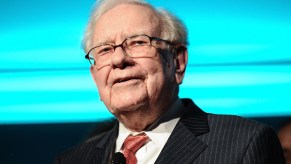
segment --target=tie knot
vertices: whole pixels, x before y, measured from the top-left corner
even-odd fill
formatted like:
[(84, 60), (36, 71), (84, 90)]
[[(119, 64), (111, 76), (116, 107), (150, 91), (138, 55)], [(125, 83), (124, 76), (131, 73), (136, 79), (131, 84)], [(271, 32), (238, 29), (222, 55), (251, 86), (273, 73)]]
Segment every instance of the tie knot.
[(128, 150), (132, 153), (135, 154), (137, 150), (141, 147), (147, 142), (148, 138), (148, 136), (144, 133), (140, 133), (140, 134), (133, 136), (134, 135), (129, 135), (125, 140), (123, 144), (123, 149), (127, 149)]

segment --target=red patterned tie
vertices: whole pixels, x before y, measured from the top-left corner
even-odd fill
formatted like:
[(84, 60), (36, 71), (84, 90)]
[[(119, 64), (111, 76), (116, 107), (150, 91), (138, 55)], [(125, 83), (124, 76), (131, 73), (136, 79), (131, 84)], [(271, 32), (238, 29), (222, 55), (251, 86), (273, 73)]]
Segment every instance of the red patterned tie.
[(136, 151), (144, 145), (148, 140), (148, 136), (144, 133), (141, 133), (135, 136), (131, 135), (130, 135), (126, 138), (123, 144), (123, 153), (125, 157), (127, 162), (125, 163), (130, 164), (135, 164), (137, 163), (137, 159), (135, 155)]

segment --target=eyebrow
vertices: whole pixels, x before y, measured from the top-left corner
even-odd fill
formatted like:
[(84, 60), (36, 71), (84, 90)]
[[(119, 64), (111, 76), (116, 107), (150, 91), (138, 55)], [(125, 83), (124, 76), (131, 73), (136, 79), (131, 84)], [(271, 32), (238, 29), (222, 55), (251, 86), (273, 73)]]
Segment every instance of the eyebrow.
[[(124, 35), (123, 39), (124, 38), (122, 41), (123, 41), (128, 38), (133, 36), (140, 35), (149, 35), (144, 32), (136, 32), (138, 33), (127, 34), (129, 35)], [(111, 39), (109, 39), (106, 41), (102, 41), (96, 42), (98, 43), (94, 45), (96, 46), (108, 44), (112, 44), (114, 45), (116, 44), (112, 42), (114, 41), (107, 41)]]
[(98, 46), (108, 44), (113, 44), (113, 42), (107, 41), (102, 41), (98, 42), (92, 46)]

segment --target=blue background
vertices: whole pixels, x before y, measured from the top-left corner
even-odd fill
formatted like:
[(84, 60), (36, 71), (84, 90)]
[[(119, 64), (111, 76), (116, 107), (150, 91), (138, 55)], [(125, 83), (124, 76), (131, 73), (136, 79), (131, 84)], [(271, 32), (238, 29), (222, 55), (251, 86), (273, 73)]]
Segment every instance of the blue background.
[[(176, 1), (172, 0), (162, 1), (151, 0), (151, 4), (168, 9), (182, 18), (189, 30), (189, 62), (185, 79), (180, 89), (180, 97), (190, 97), (203, 109), (208, 112), (233, 114), (250, 117), (291, 116), (291, 0), (236, 0)], [(42, 1), (31, 0), (25, 1), (12, 0), (0, 2), (0, 124), (38, 123), (89, 122), (112, 117), (100, 100), (95, 86), (89, 72), (89, 62), (84, 59), (84, 53), (81, 48), (81, 40), (94, 0), (78, 0), (72, 1), (58, 0)]]

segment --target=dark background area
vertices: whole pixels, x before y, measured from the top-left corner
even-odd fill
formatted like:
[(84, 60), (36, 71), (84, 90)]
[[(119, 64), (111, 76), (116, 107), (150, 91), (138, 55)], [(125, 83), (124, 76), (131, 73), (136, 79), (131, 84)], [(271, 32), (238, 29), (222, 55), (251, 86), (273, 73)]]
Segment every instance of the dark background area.
[[(57, 155), (75, 145), (80, 143), (99, 131), (105, 130), (111, 126), (110, 122), (90, 122), (86, 123), (76, 123), (54, 124), (31, 124), (9, 125), (0, 125), (0, 164), (51, 164), (54, 160)], [(262, 122), (271, 126), (277, 131), (280, 125), (291, 117), (258, 117), (256, 118), (250, 118)]]

